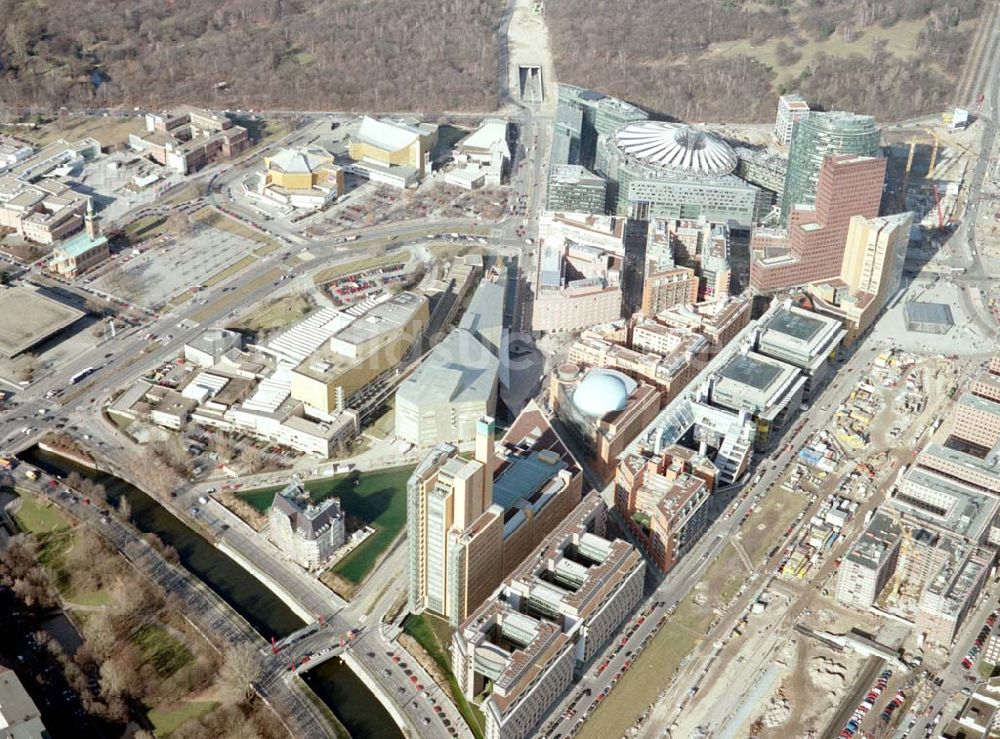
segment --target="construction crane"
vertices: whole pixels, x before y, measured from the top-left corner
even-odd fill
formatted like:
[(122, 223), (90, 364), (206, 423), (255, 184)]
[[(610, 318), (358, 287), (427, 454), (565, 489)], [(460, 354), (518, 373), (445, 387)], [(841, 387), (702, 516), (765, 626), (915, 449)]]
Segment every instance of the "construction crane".
[(936, 131), (933, 129), (928, 128), (927, 130), (931, 135), (934, 141), (926, 177), (931, 179), (935, 168), (939, 145), (939, 137)]
[(897, 200), (897, 208), (905, 209), (909, 178), (914, 158), (915, 148), (917, 140), (914, 135), (909, 144), (909, 151), (905, 166), (903, 178), (899, 193)]
[(938, 186), (935, 182), (933, 186), (933, 193), (937, 210), (938, 222), (938, 231), (944, 231), (944, 222), (941, 204), (941, 200)]

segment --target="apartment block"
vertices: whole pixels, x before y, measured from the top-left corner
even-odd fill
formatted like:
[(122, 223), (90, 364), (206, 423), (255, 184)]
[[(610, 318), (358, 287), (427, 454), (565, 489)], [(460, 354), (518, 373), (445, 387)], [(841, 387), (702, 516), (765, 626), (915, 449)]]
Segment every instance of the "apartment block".
[(781, 201), (781, 223), (786, 225), (790, 214), (796, 207), (818, 203), (818, 182), (825, 159), (831, 156), (845, 155), (859, 157), (873, 157), (878, 155), (881, 135), (873, 117), (840, 111), (812, 113), (801, 118), (792, 128), (788, 166)]
[(992, 551), (945, 537), (938, 546), (946, 553), (939, 568), (932, 573), (920, 596), (916, 622), (917, 631), (926, 635), (927, 640), (947, 648), (951, 646), (966, 617), (973, 610), (988, 578), (995, 556)]
[(624, 541), (605, 539), (606, 505), (593, 492), (571, 512), (565, 521), (509, 575), (491, 597), (463, 622), (452, 638), (452, 664), (461, 689), (469, 700), (481, 700), (480, 707), (486, 718), (486, 736), (492, 739), (521, 739), (533, 735), (539, 723), (588, 662), (628, 618), (642, 597), (645, 564), (637, 551)]
[(697, 278), (696, 300), (706, 300), (728, 296), (732, 292), (733, 270), (729, 226), (724, 223), (713, 222), (707, 219), (653, 218), (649, 227), (646, 251), (646, 274), (666, 271), (679, 267), (691, 269)]
[(927, 445), (918, 455), (914, 463), (920, 467), (937, 472), (947, 477), (970, 485), (1000, 497), (1000, 458), (998, 458), (998, 450), (992, 449), (981, 457), (967, 451), (933, 443)]
[(475, 458), (464, 459), (453, 444), (439, 444), (417, 467), (407, 485), (407, 518), (409, 557), (409, 608), (413, 613), (427, 609), (448, 619), (454, 625), (458, 626), (563, 519), (581, 499), (582, 470), (540, 409), (531, 402), (515, 421), (499, 444), (494, 446), (494, 422), (484, 417), (477, 424)]
[(898, 559), (903, 532), (895, 517), (877, 510), (870, 522), (844, 558), (838, 571), (835, 598), (844, 605), (861, 610), (866, 610), (874, 605), (883, 588), (894, 573)]
[(850, 221), (841, 270), (839, 278), (811, 284), (807, 290), (817, 310), (841, 319), (847, 330), (846, 343), (852, 343), (865, 332), (900, 287), (914, 214), (908, 212), (877, 218), (853, 217)]
[[(660, 335), (657, 344), (667, 350), (661, 354), (632, 342), (633, 349), (596, 338), (582, 337), (568, 347), (568, 359), (571, 364), (602, 368), (621, 371), (630, 377), (653, 386), (659, 391), (660, 403), (668, 402), (696, 375), (708, 350), (708, 340), (697, 334), (675, 330), (665, 329), (657, 323), (643, 329), (642, 336), (661, 329), (675, 333), (670, 338), (676, 340), (671, 347)], [(561, 381), (556, 377), (555, 382)]]
[(553, 164), (550, 169), (547, 187), (545, 207), (547, 211), (603, 214), (605, 210), (607, 184), (604, 178), (591, 172), (579, 164)]
[(12, 229), (26, 240), (46, 245), (55, 243), (81, 230), (84, 224), (84, 214), (90, 201), (89, 197), (75, 191), (62, 181), (54, 179), (44, 179), (33, 183), (22, 180), (11, 174), (0, 177), (0, 228)]
[(587, 369), (565, 362), (556, 370), (551, 379), (550, 402), (555, 414), (576, 436), (588, 453), (591, 471), (606, 483), (613, 478), (618, 456), (637, 434), (653, 420), (660, 408), (660, 393), (651, 385), (638, 382), (620, 371), (598, 367)]
[(985, 449), (993, 449), (1000, 441), (1000, 402), (967, 391), (958, 399), (952, 415), (952, 436)]
[(662, 573), (669, 572), (703, 535), (709, 524), (707, 503), (715, 486), (718, 470), (708, 458), (694, 451), (678, 446), (670, 446), (658, 455), (648, 452), (627, 454), (619, 463), (615, 483), (615, 505), (622, 518), (626, 521), (650, 562)]
[(653, 317), (656, 322), (670, 328), (688, 329), (703, 335), (716, 350), (726, 345), (750, 323), (752, 303), (749, 299), (739, 296), (728, 297), (692, 304), (678, 305), (658, 313)]
[(1000, 544), (1000, 530), (997, 525), (997, 517), (1000, 510), (1000, 499), (978, 487), (968, 484), (936, 471), (916, 465), (907, 470), (899, 482), (895, 496), (887, 504), (903, 515), (905, 520), (927, 532), (931, 537), (944, 536), (954, 537), (977, 544)]
[(836, 353), (847, 332), (836, 319), (795, 306), (789, 301), (785, 301), (772, 309), (762, 318), (754, 332), (754, 344), (758, 352), (766, 356), (786, 362), (799, 368), (807, 378), (804, 388), (804, 398), (808, 399), (825, 380), (829, 372), (829, 363)]
[(298, 565), (306, 569), (316, 570), (329, 561), (332, 556), (345, 542), (345, 521), (339, 498), (329, 497), (317, 503), (313, 503), (308, 492), (299, 480), (294, 480), (282, 490), (276, 493), (268, 514), (269, 524), (269, 535), (281, 551)]
[(787, 146), (791, 143), (793, 126), (811, 113), (808, 102), (799, 94), (787, 94), (779, 98), (777, 113), (773, 137), (776, 143), (783, 146)]
[(733, 352), (710, 378), (708, 396), (712, 404), (739, 413), (748, 413), (756, 423), (756, 444), (760, 450), (769, 444), (771, 431), (785, 427), (801, 404), (807, 379), (797, 367), (750, 350), (744, 346)]

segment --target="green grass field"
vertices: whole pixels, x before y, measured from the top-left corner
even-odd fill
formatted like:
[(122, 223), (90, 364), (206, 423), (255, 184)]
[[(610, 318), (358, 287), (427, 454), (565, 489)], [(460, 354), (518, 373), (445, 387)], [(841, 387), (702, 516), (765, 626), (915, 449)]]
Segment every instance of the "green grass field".
[(13, 131), (17, 135), (28, 139), (41, 146), (53, 143), (59, 139), (76, 140), (87, 137), (96, 138), (103, 148), (127, 141), (129, 133), (141, 131), (145, 129), (140, 118), (136, 117), (119, 118), (113, 117), (74, 115), (60, 117), (33, 132), (20, 128)]
[(197, 212), (192, 216), (192, 220), (211, 227), (230, 232), (235, 235), (267, 245), (271, 245), (275, 243), (270, 237), (247, 226), (213, 209), (206, 207)]
[(792, 65), (782, 65), (778, 60), (775, 41), (755, 46), (749, 39), (713, 44), (708, 51), (708, 56), (731, 57), (745, 55), (752, 57), (774, 70), (776, 77), (774, 83), (778, 86), (799, 76), (821, 52), (833, 57), (844, 57), (852, 55), (870, 56), (876, 41), (885, 40), (887, 52), (903, 60), (915, 54), (918, 35), (927, 22), (924, 18), (910, 21), (899, 21), (889, 28), (874, 26), (865, 28), (852, 43), (845, 41), (843, 35), (836, 32), (822, 41), (810, 41), (800, 44), (793, 44), (794, 48), (801, 53), (801, 58)]
[(129, 244), (136, 244), (143, 240), (153, 238), (167, 232), (167, 218), (163, 216), (145, 216), (128, 225), (124, 230), (124, 234)]
[(109, 605), (111, 601), (110, 595), (106, 592), (102, 590), (85, 592), (75, 593), (67, 593), (63, 595), (72, 608), (73, 605), (88, 607), (97, 607)]
[(314, 284), (322, 285), (344, 275), (350, 274), (397, 262), (405, 261), (405, 255), (401, 258), (401, 254), (393, 253), (359, 259), (329, 267), (318, 272), (314, 277)]
[(132, 639), (139, 648), (144, 659), (152, 664), (158, 675), (162, 678), (168, 678), (195, 658), (191, 652), (165, 628), (157, 625), (148, 624), (139, 628)]
[[(352, 519), (355, 528), (367, 524), (376, 530), (365, 541), (336, 565), (331, 571), (352, 583), (359, 583), (365, 578), (381, 555), (402, 530), (406, 521), (406, 482), (415, 467), (405, 466), (363, 474), (358, 477), (347, 475), (305, 483), (314, 501), (321, 500), (331, 495), (339, 497), (348, 520), (348, 531), (352, 531)], [(269, 508), (279, 487), (241, 493), (241, 497), (263, 513)]]
[(18, 526), (25, 532), (40, 535), (69, 530), (69, 521), (60, 509), (32, 494), (20, 492), (21, 502), (20, 507), (14, 518)]
[(233, 264), (209, 277), (204, 283), (207, 287), (211, 287), (231, 277), (257, 262), (257, 258), (252, 255), (248, 255)]
[[(704, 640), (706, 629), (713, 619), (715, 611), (729, 603), (746, 579), (748, 571), (733, 546), (725, 546), (703, 576), (699, 590), (709, 598), (699, 606), (691, 595), (681, 600), (675, 612), (584, 726), (580, 734), (581, 739), (600, 739), (611, 736), (622, 736), (648, 704), (654, 701), (662, 688), (666, 686), (684, 658)], [(741, 543), (753, 563), (763, 556), (808, 502), (803, 496), (778, 487), (771, 492), (743, 527)], [(763, 524), (764, 530), (757, 530)]]
[(179, 728), (182, 724), (191, 719), (197, 718), (207, 713), (216, 707), (219, 703), (212, 701), (187, 701), (171, 708), (159, 708), (150, 710), (146, 715), (153, 725), (156, 736), (163, 737), (168, 735)]
[(311, 303), (304, 297), (297, 295), (287, 295), (265, 304), (259, 308), (239, 319), (237, 327), (251, 332), (270, 331), (284, 327), (308, 314), (312, 308)]
[(468, 702), (461, 690), (451, 668), (448, 652), (452, 630), (446, 621), (427, 614), (409, 615), (403, 623), (403, 629), (419, 643), (447, 677), (453, 699), (477, 739), (484, 737), (485, 718), (479, 708)]
[(655, 701), (659, 692), (677, 670), (681, 662), (703, 639), (704, 630), (713, 618), (711, 612), (695, 605), (690, 597), (683, 600), (674, 614), (652, 640), (604, 701), (598, 707), (584, 725), (579, 735), (583, 739), (599, 739), (622, 736), (647, 705)]

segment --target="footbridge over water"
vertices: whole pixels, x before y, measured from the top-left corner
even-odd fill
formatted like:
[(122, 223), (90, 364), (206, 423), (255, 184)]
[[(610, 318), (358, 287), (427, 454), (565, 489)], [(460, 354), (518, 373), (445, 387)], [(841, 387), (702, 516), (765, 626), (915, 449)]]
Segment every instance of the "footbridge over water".
[(362, 629), (352, 629), (346, 632), (339, 631), (323, 619), (309, 624), (279, 640), (273, 640), (270, 649), (276, 661), (287, 663), (287, 671), (299, 675), (332, 658), (339, 656), (349, 649), (360, 634)]

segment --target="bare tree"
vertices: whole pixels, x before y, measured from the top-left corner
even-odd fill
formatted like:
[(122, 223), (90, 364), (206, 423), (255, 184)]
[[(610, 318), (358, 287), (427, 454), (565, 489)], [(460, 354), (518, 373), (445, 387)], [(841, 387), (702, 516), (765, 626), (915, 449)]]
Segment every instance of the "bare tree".
[(267, 465), (269, 455), (253, 444), (248, 444), (243, 449), (240, 456), (240, 460), (247, 471), (252, 474), (261, 470)]
[(40, 358), (35, 353), (24, 353), (17, 371), (19, 379), (25, 381), (32, 381), (42, 366)]
[(179, 477), (173, 469), (163, 462), (153, 448), (145, 447), (142, 463), (136, 466), (134, 473), (140, 486), (155, 497), (166, 497), (171, 494), (176, 486), (180, 481)]
[(215, 431), (210, 438), (212, 449), (218, 457), (220, 462), (226, 462), (230, 461), (233, 455), (234, 447), (232, 440), (228, 435), (220, 431)]
[(185, 212), (178, 210), (174, 210), (167, 219), (166, 224), (167, 229), (178, 235), (183, 237), (191, 235), (193, 229), (193, 225), (190, 216)]
[(254, 694), (252, 683), (260, 677), (261, 669), (257, 653), (250, 644), (241, 644), (230, 649), (226, 652), (220, 672), (220, 678), (224, 686), (226, 686), (236, 700), (245, 700)]
[(184, 443), (179, 435), (171, 435), (167, 440), (153, 444), (152, 448), (162, 462), (182, 475), (189, 475), (193, 467), (193, 460)]

